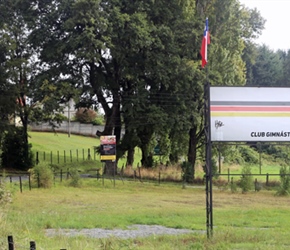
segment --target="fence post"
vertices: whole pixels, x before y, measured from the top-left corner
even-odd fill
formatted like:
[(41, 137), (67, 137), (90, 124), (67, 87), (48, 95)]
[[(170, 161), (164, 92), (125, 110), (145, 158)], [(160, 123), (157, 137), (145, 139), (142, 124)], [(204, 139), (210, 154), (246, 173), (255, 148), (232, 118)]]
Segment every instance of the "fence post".
[(14, 250), (14, 245), (13, 236), (8, 236), (8, 250)]
[(267, 172), (266, 177), (266, 186), (268, 186), (269, 178), (269, 174)]
[(136, 181), (136, 170), (134, 170), (134, 181)]
[(53, 159), (52, 152), (51, 150), (50, 156), (51, 160), (51, 165), (53, 163)]
[(20, 190), (21, 194), (22, 192), (22, 180), (21, 176), (19, 176)]
[(257, 178), (255, 178), (254, 187), (255, 185), (255, 191), (258, 191), (258, 185)]
[(39, 154), (40, 153), (36, 152), (36, 165), (38, 165), (39, 161)]
[(70, 150), (70, 162), (72, 162), (72, 150)]
[(60, 180), (62, 183), (62, 177), (63, 173), (61, 168), (60, 173)]
[(88, 147), (88, 160), (91, 160), (90, 149)]
[(57, 161), (59, 165), (59, 151), (57, 151)]
[(228, 167), (228, 184), (230, 181), (230, 169)]
[(30, 250), (36, 250), (36, 243), (34, 241), (30, 241)]
[(66, 163), (66, 151), (64, 149), (64, 163)]
[(28, 176), (29, 180), (29, 190), (31, 190), (31, 174), (29, 172), (29, 178)]
[(141, 173), (141, 168), (138, 168), (138, 170), (140, 181), (142, 180)]
[(40, 176), (38, 172), (37, 176), (37, 180), (38, 188), (40, 188)]

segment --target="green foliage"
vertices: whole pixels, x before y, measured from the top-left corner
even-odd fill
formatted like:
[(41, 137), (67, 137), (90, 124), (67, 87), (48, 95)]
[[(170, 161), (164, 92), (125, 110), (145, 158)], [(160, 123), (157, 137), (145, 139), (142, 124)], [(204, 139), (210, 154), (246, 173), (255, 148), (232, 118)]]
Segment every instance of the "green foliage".
[(2, 162), (2, 166), (6, 168), (12, 168), (22, 170), (28, 170), (33, 164), (33, 155), (31, 149), (32, 145), (28, 143), (26, 134), (25, 133), (24, 128), (20, 127), (15, 127), (12, 129), (8, 130), (3, 139), (2, 146), (2, 152), (1, 156)]
[(75, 119), (80, 122), (83, 123), (90, 123), (94, 122), (97, 116), (97, 114), (94, 110), (85, 108), (79, 108), (75, 114)]
[[(211, 161), (211, 172), (213, 176), (217, 176), (218, 172), (218, 167), (217, 162), (216, 160), (212, 158)], [(206, 165), (203, 165), (203, 170), (205, 174), (206, 172)]]
[(80, 187), (81, 185), (81, 178), (79, 173), (77, 169), (76, 168), (72, 168), (69, 170), (70, 178), (69, 183), (68, 181), (69, 186), (76, 187)]
[(242, 176), (240, 180), (240, 186), (242, 190), (243, 193), (245, 193), (253, 189), (253, 176), (251, 174), (251, 167), (249, 165), (245, 165), (242, 169)]
[(230, 184), (230, 189), (232, 193), (236, 193), (238, 189), (237, 183), (233, 181), (231, 181)]
[(257, 151), (253, 148), (249, 146), (240, 146), (239, 148), (239, 152), (244, 161), (249, 164), (257, 164), (259, 161), (259, 155)]
[(288, 168), (284, 166), (280, 168), (280, 185), (276, 193), (276, 195), (282, 196), (289, 195), (290, 193), (290, 175), (289, 177), (290, 171), (290, 167)]
[(286, 86), (287, 81), (286, 83), (282, 81), (283, 73), (283, 61), (280, 56), (279, 53), (275, 52), (270, 49), (265, 45), (257, 47), (257, 55), (256, 62), (252, 67), (252, 81), (248, 83), (248, 85), (253, 86), (269, 87), (274, 86)]
[(102, 115), (98, 114), (97, 115), (97, 116), (92, 122), (93, 125), (104, 125), (104, 117)]
[(238, 164), (242, 165), (246, 163), (247, 164), (257, 164), (259, 161), (259, 154), (258, 150), (253, 147), (247, 145), (241, 144), (242, 145), (230, 146), (225, 145), (220, 147), (221, 153), (221, 154), (224, 158), (224, 162), (227, 163), (234, 164)]
[(35, 166), (31, 169), (30, 170), (32, 184), (37, 187), (38, 186), (44, 188), (51, 188), (53, 184), (54, 175), (52, 170), (49, 164), (43, 163), (41, 163)]
[(182, 178), (183, 182), (192, 183), (194, 179), (194, 175), (193, 168), (192, 164), (189, 162), (184, 161), (181, 165), (182, 173)]
[(7, 204), (12, 202), (12, 195), (10, 191), (5, 184), (5, 174), (4, 176), (1, 180), (0, 178), (0, 207), (2, 207), (6, 205)]

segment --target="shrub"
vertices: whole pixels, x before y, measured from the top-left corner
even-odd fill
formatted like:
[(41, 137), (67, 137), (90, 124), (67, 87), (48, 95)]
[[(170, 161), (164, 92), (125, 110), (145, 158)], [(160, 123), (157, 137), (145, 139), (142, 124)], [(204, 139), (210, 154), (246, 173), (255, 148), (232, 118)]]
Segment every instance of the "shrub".
[(37, 165), (30, 170), (31, 176), (31, 180), (33, 185), (45, 188), (49, 188), (52, 187), (54, 175), (52, 170), (50, 166), (48, 164), (44, 163), (41, 163)]
[(249, 165), (247, 165), (242, 168), (242, 176), (240, 182), (240, 186), (242, 190), (243, 193), (245, 193), (253, 189), (253, 176), (251, 174), (251, 169)]
[(239, 149), (239, 151), (241, 155), (245, 162), (249, 163), (256, 164), (259, 162), (259, 154), (254, 148), (247, 146), (240, 146)]
[(104, 118), (102, 115), (97, 115), (97, 117), (92, 121), (93, 125), (103, 125), (105, 123)]
[(82, 123), (90, 123), (94, 122), (97, 116), (97, 114), (94, 110), (85, 108), (81, 108), (79, 109), (78, 109), (75, 115), (76, 120)]
[(81, 185), (81, 178), (79, 173), (78, 170), (74, 169), (70, 169), (70, 171), (69, 171), (71, 179), (70, 179), (68, 184), (70, 185), (68, 186), (76, 187), (80, 187)]
[[(218, 170), (217, 161), (213, 159), (211, 161), (211, 166), (212, 176), (214, 176), (214, 177), (218, 178)], [(206, 174), (206, 165), (204, 165), (203, 168), (204, 173)]]
[(276, 193), (276, 195), (282, 196), (289, 195), (290, 189), (290, 176), (286, 174), (290, 174), (290, 169), (287, 169), (287, 167), (281, 167), (280, 172), (280, 185)]
[(1, 153), (2, 166), (8, 168), (12, 168), (22, 170), (28, 170), (32, 165), (33, 167), (33, 154), (31, 149), (32, 145), (28, 143), (24, 129), (21, 126), (20, 128), (16, 127), (14, 128), (9, 130), (4, 136), (2, 146), (2, 155)]
[(191, 163), (189, 162), (184, 161), (181, 165), (182, 173), (182, 178), (183, 182), (188, 182), (192, 183), (194, 178), (193, 169), (193, 167)]

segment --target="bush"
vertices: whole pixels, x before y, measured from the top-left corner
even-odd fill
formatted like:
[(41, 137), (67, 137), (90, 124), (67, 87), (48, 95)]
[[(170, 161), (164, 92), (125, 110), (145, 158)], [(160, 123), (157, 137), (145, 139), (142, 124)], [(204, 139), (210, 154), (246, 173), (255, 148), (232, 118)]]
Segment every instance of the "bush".
[[(212, 176), (213, 176), (217, 178), (218, 178), (218, 168), (217, 161), (213, 159), (211, 161), (211, 166)], [(206, 174), (206, 165), (204, 165), (203, 168), (204, 173)]]
[(9, 130), (5, 135), (3, 139), (2, 148), (1, 161), (2, 159), (2, 166), (6, 168), (12, 168), (22, 170), (28, 170), (32, 165), (33, 167), (33, 154), (31, 149), (32, 145), (28, 143), (25, 131), (22, 127), (19, 128), (17, 127), (14, 128)]
[(245, 193), (253, 189), (253, 176), (251, 174), (251, 170), (250, 166), (247, 165), (242, 168), (242, 176), (240, 182), (240, 186), (242, 190), (243, 193)]
[(69, 181), (69, 186), (76, 187), (80, 187), (81, 185), (81, 178), (79, 173), (78, 170), (74, 169), (70, 169), (70, 171), (69, 171), (71, 179)]
[(30, 170), (32, 184), (43, 188), (48, 188), (52, 187), (53, 183), (54, 176), (53, 172), (51, 168), (48, 164), (44, 163), (41, 163), (37, 165)]
[(94, 122), (97, 116), (97, 114), (94, 110), (85, 108), (82, 108), (78, 109), (75, 115), (75, 119), (80, 122), (83, 123), (90, 123)]
[(277, 191), (276, 195), (282, 196), (289, 195), (290, 189), (290, 176), (286, 174), (290, 174), (290, 169), (287, 169), (287, 167), (282, 167), (280, 170), (280, 185)]
[(182, 178), (183, 182), (188, 182), (192, 183), (194, 178), (193, 171), (193, 167), (191, 163), (189, 162), (184, 161), (181, 165), (182, 173)]

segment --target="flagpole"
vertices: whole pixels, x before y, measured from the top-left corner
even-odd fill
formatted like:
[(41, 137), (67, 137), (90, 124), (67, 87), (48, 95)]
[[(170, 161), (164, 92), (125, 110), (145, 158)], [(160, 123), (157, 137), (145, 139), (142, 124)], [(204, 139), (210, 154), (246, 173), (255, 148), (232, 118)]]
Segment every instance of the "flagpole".
[(209, 68), (207, 65), (208, 62), (207, 57), (207, 46), (210, 42), (208, 23), (208, 18), (206, 21), (204, 33), (201, 50), (202, 62), (202, 68), (206, 67), (206, 80), (204, 86), (204, 127), (205, 137), (206, 153), (205, 157), (206, 169), (206, 218), (207, 236), (208, 238), (212, 237), (213, 233), (213, 209), (212, 202), (213, 198), (212, 193), (212, 168), (211, 164), (212, 154), (211, 131), (210, 110), (210, 91), (209, 72)]

